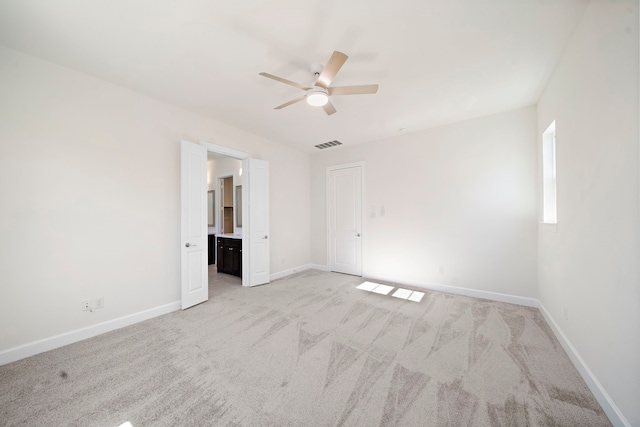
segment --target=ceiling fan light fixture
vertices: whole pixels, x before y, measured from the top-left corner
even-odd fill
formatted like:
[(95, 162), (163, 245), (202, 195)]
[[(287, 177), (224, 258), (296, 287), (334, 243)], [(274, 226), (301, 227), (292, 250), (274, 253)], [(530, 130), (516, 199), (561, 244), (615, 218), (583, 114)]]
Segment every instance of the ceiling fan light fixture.
[(306, 98), (308, 104), (312, 106), (323, 106), (327, 104), (329, 100), (328, 95), (323, 89), (317, 88), (313, 88), (308, 91)]

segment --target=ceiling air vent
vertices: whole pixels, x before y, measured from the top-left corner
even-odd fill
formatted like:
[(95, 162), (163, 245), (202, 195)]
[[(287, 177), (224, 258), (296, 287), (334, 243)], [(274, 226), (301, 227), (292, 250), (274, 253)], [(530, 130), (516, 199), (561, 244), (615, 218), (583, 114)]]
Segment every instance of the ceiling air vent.
[(343, 144), (337, 140), (333, 140), (335, 141), (332, 141), (316, 145), (314, 146), (319, 149), (323, 149), (341, 145)]

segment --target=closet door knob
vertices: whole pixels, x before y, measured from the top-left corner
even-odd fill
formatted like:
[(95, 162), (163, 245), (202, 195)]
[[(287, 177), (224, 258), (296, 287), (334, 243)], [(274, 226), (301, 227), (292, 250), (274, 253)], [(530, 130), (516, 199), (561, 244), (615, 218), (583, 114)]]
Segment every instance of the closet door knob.
[(185, 246), (186, 247), (188, 248), (192, 246), (194, 247), (198, 245), (194, 244), (186, 243)]

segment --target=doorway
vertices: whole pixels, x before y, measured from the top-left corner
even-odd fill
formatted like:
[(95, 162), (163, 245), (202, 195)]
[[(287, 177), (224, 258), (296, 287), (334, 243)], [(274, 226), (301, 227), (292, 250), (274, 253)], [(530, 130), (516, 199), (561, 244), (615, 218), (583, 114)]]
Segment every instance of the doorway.
[(207, 150), (207, 163), (208, 187), (215, 195), (215, 222), (208, 230), (208, 239), (209, 263), (208, 268), (209, 290), (210, 294), (216, 294), (220, 287), (237, 286), (242, 284), (241, 262), (243, 243), (248, 241), (243, 238), (243, 230), (236, 220), (235, 215), (242, 200), (236, 200), (234, 192), (235, 186), (241, 185), (243, 160), (230, 156)]
[(269, 210), (269, 166), (266, 160), (254, 159), (247, 153), (202, 141), (197, 144), (182, 139), (181, 147), (181, 289), (183, 309), (208, 300), (208, 253), (206, 241), (209, 231), (207, 225), (207, 200), (208, 196), (207, 173), (207, 156), (208, 152), (241, 160), (244, 173), (238, 173), (241, 177), (241, 185), (237, 192), (231, 191), (243, 198), (239, 203), (246, 208), (238, 210), (242, 212), (242, 221), (235, 221), (242, 224), (241, 232), (231, 237), (241, 244), (242, 269), (240, 274), (243, 286), (254, 286), (269, 283), (270, 279)]
[[(264, 160), (253, 159), (249, 153), (218, 145), (200, 141), (199, 145), (203, 146), (209, 153), (241, 161), (240, 168), (234, 170), (233, 175), (238, 182), (229, 186), (229, 194), (234, 199), (235, 217), (231, 233), (238, 235), (242, 243), (242, 286), (254, 286), (269, 283), (270, 277), (269, 213), (269, 183), (268, 162)], [(221, 200), (218, 206), (222, 206)]]

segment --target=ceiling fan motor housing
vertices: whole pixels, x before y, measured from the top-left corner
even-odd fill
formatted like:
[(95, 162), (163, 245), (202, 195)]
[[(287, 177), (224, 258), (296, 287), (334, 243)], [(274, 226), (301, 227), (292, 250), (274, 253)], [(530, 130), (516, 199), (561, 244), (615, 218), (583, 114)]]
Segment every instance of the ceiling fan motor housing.
[(324, 68), (324, 65), (320, 63), (312, 63), (310, 66), (310, 71), (315, 77), (316, 78), (320, 75)]

